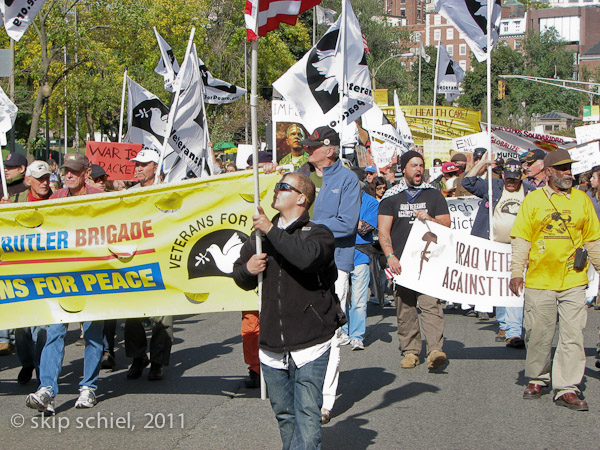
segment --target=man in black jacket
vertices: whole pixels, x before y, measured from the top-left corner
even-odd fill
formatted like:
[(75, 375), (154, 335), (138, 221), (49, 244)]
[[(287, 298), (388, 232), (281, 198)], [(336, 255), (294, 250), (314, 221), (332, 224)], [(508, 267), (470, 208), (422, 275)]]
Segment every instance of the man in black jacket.
[(272, 407), (277, 418), (284, 449), (293, 448), (320, 448), (322, 391), (332, 337), (338, 325), (337, 320), (339, 308), (333, 287), (338, 274), (334, 261), (334, 237), (327, 227), (310, 222), (308, 210), (315, 197), (315, 186), (309, 178), (299, 173), (292, 173), (284, 176), (276, 186), (272, 207), (280, 212), (271, 222), (260, 207), (253, 219), (255, 230), (259, 230), (264, 234), (263, 253), (257, 256), (254, 235), (244, 244), (239, 258), (234, 265), (233, 279), (242, 289), (249, 290), (257, 288), (257, 274), (262, 273), (264, 277), (260, 317), (259, 356)]

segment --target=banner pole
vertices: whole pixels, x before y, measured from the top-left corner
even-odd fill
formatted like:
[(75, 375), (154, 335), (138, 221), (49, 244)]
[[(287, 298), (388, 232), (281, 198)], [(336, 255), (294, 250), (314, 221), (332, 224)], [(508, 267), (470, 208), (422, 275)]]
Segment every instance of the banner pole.
[(341, 41), (342, 49), (341, 53), (342, 57), (342, 68), (341, 85), (338, 86), (339, 92), (340, 118), (339, 138), (340, 140), (340, 158), (343, 158), (343, 141), (344, 119), (344, 98), (346, 87), (346, 32), (347, 19), (346, 14), (346, 0), (342, 1), (342, 20), (340, 26)]
[(432, 123), (432, 141), (435, 141), (435, 125), (436, 109), (437, 97), (438, 75), (438, 69), (440, 56), (441, 40), (438, 43), (435, 74), (434, 81), (434, 93), (433, 100)]
[(423, 57), (421, 53), (423, 47), (422, 46), (421, 37), (421, 33), (420, 32), (418, 33), (419, 39), (419, 54), (418, 58), (419, 62), (418, 73), (419, 73), (418, 80), (418, 104), (420, 107), (421, 103), (421, 81), (422, 65), (422, 61), (421, 61)]
[[(180, 83), (177, 83), (177, 77), (174, 83), (174, 91), (175, 89), (174, 99), (170, 107), (167, 124), (165, 132), (164, 139), (160, 154), (159, 162), (155, 176), (155, 184), (158, 184), (163, 163), (172, 129), (173, 123), (179, 100), (181, 92)], [(184, 59), (184, 63), (190, 55), (193, 43), (193, 39), (195, 34), (195, 27), (192, 27)], [(180, 69), (180, 73), (183, 77), (184, 73)], [(198, 64), (197, 61), (192, 63)]]
[(128, 73), (127, 66), (126, 66), (124, 71), (122, 89), (122, 94), (120, 112), (119, 131), (118, 138), (118, 142), (121, 143), (122, 141), (123, 122), (124, 116), (124, 108), (125, 96), (127, 81), (127, 71)]
[[(487, 58), (486, 62), (487, 76), (487, 121), (488, 125), (487, 130), (488, 153), (490, 159), (493, 159), (491, 144), (491, 128), (492, 120), (491, 116), (492, 112), (491, 103), (491, 51), (492, 43), (491, 41), (492, 17), (494, 1), (490, 0), (487, 3)], [(488, 210), (489, 218), (489, 240), (494, 241), (493, 216), (492, 181), (492, 165), (490, 164), (487, 171), (488, 181), (488, 192), (489, 206)]]
[(3, 198), (4, 198), (8, 199), (9, 197), (6, 180), (5, 173), (5, 169), (1, 151), (1, 145), (0, 148), (0, 173), (1, 183), (3, 191)]

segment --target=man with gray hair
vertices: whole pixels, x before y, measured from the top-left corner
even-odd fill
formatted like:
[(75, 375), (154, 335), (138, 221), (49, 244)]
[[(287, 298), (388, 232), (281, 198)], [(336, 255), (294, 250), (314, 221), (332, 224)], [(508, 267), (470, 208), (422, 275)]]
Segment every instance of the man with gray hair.
[[(354, 248), (361, 203), (361, 188), (359, 179), (352, 171), (344, 167), (340, 159), (340, 139), (338, 133), (327, 125), (316, 129), (311, 136), (300, 143), (307, 147), (310, 154), (308, 161), (300, 170), (314, 182), (317, 189), (317, 198), (311, 210), (311, 215), (314, 223), (324, 225), (330, 229), (335, 238), (335, 261), (338, 271), (338, 277), (335, 283), (335, 291), (340, 301), (342, 310), (346, 310), (346, 299), (348, 291), (349, 274), (354, 268)], [(330, 412), (334, 405), (339, 377), (340, 343), (341, 327), (333, 338), (323, 393), (322, 422), (327, 423), (330, 419)]]

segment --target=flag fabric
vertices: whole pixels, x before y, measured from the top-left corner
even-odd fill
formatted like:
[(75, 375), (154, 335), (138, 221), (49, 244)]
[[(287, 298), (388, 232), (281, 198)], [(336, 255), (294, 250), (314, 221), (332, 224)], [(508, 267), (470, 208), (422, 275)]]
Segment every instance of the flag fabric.
[(362, 128), (369, 131), (371, 142), (370, 148), (373, 160), (376, 166), (381, 168), (389, 165), (394, 157), (405, 153), (408, 149), (403, 139), (380, 108), (375, 104), (361, 116)]
[(46, 0), (13, 0), (11, 1), (5, 0), (0, 2), (0, 10), (2, 14), (6, 31), (9, 36), (16, 41), (19, 41), (44, 4)]
[(420, 41), (420, 47), (419, 52), (421, 57), (428, 63), (430, 62), (431, 57), (426, 52), (422, 41)]
[(398, 97), (396, 91), (394, 91), (394, 102), (396, 125), (396, 129), (398, 133), (408, 148), (410, 149), (414, 148), (414, 140), (410, 129), (403, 112), (400, 107)]
[(203, 96), (203, 84), (201, 78), (195, 44), (192, 44), (191, 50), (182, 63), (181, 69), (173, 84), (175, 89), (181, 89), (180, 97), (175, 108), (172, 128), (169, 138), (169, 144), (197, 178), (216, 174), (212, 152), (208, 146), (209, 138)]
[[(204, 102), (211, 104), (227, 104), (238, 100), (246, 93), (246, 89), (239, 87), (218, 79), (214, 78), (202, 60), (198, 56), (198, 64), (204, 86)], [(169, 92), (174, 92), (173, 83), (180, 69), (176, 58), (170, 45), (156, 32), (157, 39), (161, 53), (161, 57), (157, 64), (155, 72), (164, 77), (164, 88)]]
[(18, 110), (17, 106), (13, 103), (5, 93), (0, 86), (0, 133), (6, 133), (12, 129), (17, 115)]
[[(308, 52), (281, 77), (273, 83), (274, 88), (287, 100), (295, 104), (304, 124), (310, 133), (319, 126), (328, 125), (340, 132), (342, 122), (350, 123), (356, 120), (373, 105), (370, 77), (360, 27), (349, 2), (345, 0), (343, 12), (313, 48)], [(342, 108), (339, 104), (340, 100), (339, 89), (344, 83), (342, 75), (345, 71), (345, 90)], [(341, 40), (342, 34), (346, 36), (345, 50)], [(342, 33), (341, 24), (346, 23), (346, 30)]]
[[(487, 57), (487, 0), (437, 0), (435, 7), (436, 12), (440, 14), (452, 25), (464, 35), (464, 38), (475, 55), (478, 61), (484, 61)], [(492, 11), (491, 44), (494, 46), (498, 40), (501, 15), (501, 0), (494, 0)]]
[(300, 14), (321, 3), (322, 0), (260, 0), (260, 5), (258, 0), (247, 0), (245, 8), (245, 20), (247, 32), (247, 40), (252, 41), (256, 40), (258, 36), (264, 36), (270, 31), (277, 29), (282, 22), (291, 25), (295, 25)]
[(335, 21), (335, 17), (336, 11), (328, 8), (325, 8), (319, 5), (318, 4), (315, 8), (317, 23), (318, 24), (332, 25)]
[(154, 70), (159, 75), (163, 76), (164, 82), (164, 88), (169, 92), (174, 92), (172, 84), (179, 71), (179, 64), (170, 45), (165, 41), (155, 28), (154, 29), (161, 55), (161, 56)]
[(372, 53), (369, 47), (365, 35), (364, 37), (364, 33), (361, 33), (363, 42), (363, 46), (365, 50), (366, 54), (370, 54)]
[(228, 104), (236, 101), (243, 97), (246, 92), (246, 89), (237, 86), (215, 78), (213, 76), (204, 63), (199, 57), (198, 60), (199, 68), (204, 87), (204, 102), (211, 104)]
[(465, 72), (449, 55), (443, 43), (440, 42), (438, 49), (440, 53), (438, 61), (437, 74), (437, 92), (445, 94), (447, 101), (452, 101), (459, 96), (459, 83), (465, 78)]

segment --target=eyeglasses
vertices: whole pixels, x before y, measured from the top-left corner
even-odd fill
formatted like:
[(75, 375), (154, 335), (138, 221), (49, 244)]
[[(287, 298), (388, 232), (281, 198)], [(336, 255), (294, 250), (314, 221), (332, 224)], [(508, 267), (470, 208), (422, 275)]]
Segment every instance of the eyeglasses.
[(376, 187), (376, 190), (384, 190), (386, 189), (386, 185), (380, 185)]
[(284, 182), (278, 182), (280, 183), (276, 183), (275, 188), (276, 190), (281, 191), (294, 191), (300, 194), (303, 194), (300, 190), (289, 184)]

